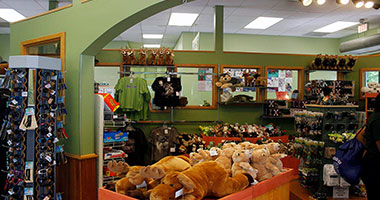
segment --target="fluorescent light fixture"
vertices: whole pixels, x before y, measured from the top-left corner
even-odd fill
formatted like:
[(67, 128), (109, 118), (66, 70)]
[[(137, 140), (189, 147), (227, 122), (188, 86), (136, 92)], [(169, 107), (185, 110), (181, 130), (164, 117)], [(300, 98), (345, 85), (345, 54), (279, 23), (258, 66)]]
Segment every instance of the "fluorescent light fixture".
[(311, 4), (312, 2), (313, 4), (313, 0), (299, 0), (302, 4), (304, 6), (310, 6)]
[(327, 0), (317, 0), (317, 4), (319, 5), (323, 5), (326, 1)]
[(162, 39), (164, 36), (165, 35), (159, 34), (143, 34), (143, 38), (146, 39)]
[(352, 26), (358, 24), (358, 22), (350, 22), (342, 21), (338, 21), (333, 23), (318, 29), (313, 31), (314, 32), (315, 32), (332, 33), (338, 31)]
[(196, 19), (198, 18), (199, 14), (195, 13), (172, 13), (169, 20), (169, 24), (167, 25), (174, 26), (192, 26)]
[(338, 5), (339, 4), (341, 4), (345, 5), (349, 3), (349, 0), (337, 0)]
[(15, 10), (13, 9), (0, 9), (0, 18), (1, 18), (9, 22), (13, 22), (18, 21), (24, 19), (25, 19), (25, 17)]
[(283, 20), (283, 18), (267, 17), (259, 17), (257, 18), (244, 27), (244, 28), (249, 29), (266, 29)]
[(162, 46), (159, 44), (144, 44), (144, 46), (143, 44), (144, 48), (159, 48)]
[(374, 2), (372, 1), (368, 1), (364, 4), (365, 8), (372, 8), (374, 6)]

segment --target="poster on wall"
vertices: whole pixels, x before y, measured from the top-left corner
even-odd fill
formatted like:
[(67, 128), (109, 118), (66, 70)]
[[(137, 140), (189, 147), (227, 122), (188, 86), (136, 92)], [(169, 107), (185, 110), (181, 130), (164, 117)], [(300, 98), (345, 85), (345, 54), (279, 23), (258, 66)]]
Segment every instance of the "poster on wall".
[(206, 92), (211, 91), (212, 91), (212, 75), (206, 75), (206, 73), (212, 73), (212, 69), (205, 68), (202, 68), (198, 69), (198, 91)]
[(268, 70), (268, 87), (270, 87), (274, 89), (269, 89), (269, 91), (274, 92), (274, 91), (285, 92), (291, 92), (292, 90), (292, 81), (293, 83), (292, 75), (292, 71), (290, 70)]

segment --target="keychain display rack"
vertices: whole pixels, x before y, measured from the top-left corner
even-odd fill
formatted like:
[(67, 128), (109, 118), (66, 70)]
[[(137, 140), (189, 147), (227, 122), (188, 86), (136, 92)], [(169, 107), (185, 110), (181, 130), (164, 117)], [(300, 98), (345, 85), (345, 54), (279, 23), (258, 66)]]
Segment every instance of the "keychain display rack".
[[(63, 152), (63, 145), (57, 146), (58, 138), (67, 136), (63, 129), (64, 117), (66, 113), (64, 106), (63, 95), (66, 88), (61, 71), (61, 59), (37, 56), (10, 56), (10, 79), (11, 95), (9, 98), (9, 115), (2, 128), (8, 135), (7, 141), (9, 149), (7, 159), (7, 184), (5, 189), (9, 194), (3, 197), (7, 200), (62, 200), (61, 194), (56, 192), (56, 165), (67, 162)], [(34, 80), (29, 80), (31, 71), (34, 70)], [(30, 85), (34, 86), (31, 94)], [(28, 102), (35, 102), (29, 105)]]

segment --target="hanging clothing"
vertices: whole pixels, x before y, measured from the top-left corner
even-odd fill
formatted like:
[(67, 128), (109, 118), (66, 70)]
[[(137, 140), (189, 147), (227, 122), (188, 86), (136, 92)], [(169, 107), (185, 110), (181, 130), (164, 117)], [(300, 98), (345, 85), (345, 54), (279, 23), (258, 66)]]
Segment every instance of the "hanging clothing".
[(115, 87), (115, 100), (120, 103), (120, 108), (121, 112), (125, 113), (129, 119), (138, 121), (139, 120), (147, 120), (149, 117), (149, 105), (151, 97), (147, 84), (146, 80), (141, 78), (123, 77), (118, 82)]
[(176, 128), (172, 127), (158, 127), (154, 129), (153, 129), (150, 134), (152, 146), (152, 159), (154, 162), (158, 161), (164, 157), (170, 155), (174, 155), (176, 147), (179, 143), (178, 138), (179, 134)]
[[(6, 105), (9, 98), (9, 95), (12, 93), (8, 90), (10, 89), (3, 88), (0, 88), (0, 130), (3, 123), (3, 121), (8, 114), (8, 110)], [(2, 145), (7, 145), (6, 142), (6, 138), (1, 137), (3, 138), (0, 141), (0, 158), (2, 161), (0, 167), (1, 170), (5, 170), (7, 169), (6, 160), (6, 153), (8, 150), (8, 148)], [(6, 181), (7, 177), (7, 173), (0, 173), (0, 188), (4, 188)], [(0, 193), (5, 195), (5, 191)], [(7, 133), (3, 133), (1, 134), (5, 134)]]
[(181, 79), (180, 78), (170, 77), (157, 77), (153, 83), (152, 88), (155, 92), (153, 103), (158, 106), (162, 107), (162, 109), (166, 106), (170, 107), (171, 106), (175, 107), (180, 105), (179, 101), (180, 93), (182, 89), (181, 83)]
[(125, 157), (125, 162), (129, 164), (131, 166), (139, 165), (140, 166), (145, 166), (144, 156), (147, 150), (148, 146), (147, 140), (146, 140), (144, 132), (141, 129), (137, 128), (133, 128), (136, 130), (130, 131), (125, 130), (125, 128), (121, 128), (123, 129), (119, 129), (119, 131), (128, 132), (128, 142), (127, 140), (122, 148), (122, 150), (128, 155), (126, 159)]

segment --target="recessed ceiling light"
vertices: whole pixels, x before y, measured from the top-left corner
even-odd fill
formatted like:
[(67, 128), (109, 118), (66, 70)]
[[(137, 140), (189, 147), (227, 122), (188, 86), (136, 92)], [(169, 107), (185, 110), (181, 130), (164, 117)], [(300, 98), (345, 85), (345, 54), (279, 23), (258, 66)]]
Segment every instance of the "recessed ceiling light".
[(169, 20), (169, 24), (167, 25), (174, 26), (192, 26), (195, 21), (199, 15), (200, 14), (192, 13), (172, 13)]
[(372, 1), (368, 1), (364, 4), (365, 8), (372, 8), (374, 6), (374, 2)]
[(345, 5), (349, 3), (349, 0), (337, 0), (338, 5), (339, 4), (341, 4)]
[(352, 26), (358, 24), (358, 22), (348, 22), (342, 21), (338, 21), (333, 23), (318, 29), (313, 31), (313, 32), (317, 32), (330, 33), (338, 31)]
[(1, 18), (9, 22), (13, 22), (18, 21), (24, 19), (25, 19), (25, 17), (15, 10), (13, 9), (0, 9), (0, 18)]
[(162, 39), (163, 38), (163, 34), (143, 34), (143, 38), (146, 39)]
[(249, 29), (266, 29), (283, 20), (283, 18), (267, 17), (259, 17), (257, 18), (244, 27), (244, 28)]
[(364, 1), (362, 0), (352, 0), (352, 1), (357, 9), (358, 8), (359, 8), (363, 6), (364, 5)]
[(311, 0), (299, 0), (303, 5), (304, 6), (310, 6), (311, 5), (313, 1)]
[(317, 0), (317, 4), (319, 5), (323, 5), (326, 1), (327, 0)]
[(144, 46), (143, 44), (144, 48), (159, 48), (162, 46), (159, 44), (144, 44)]

